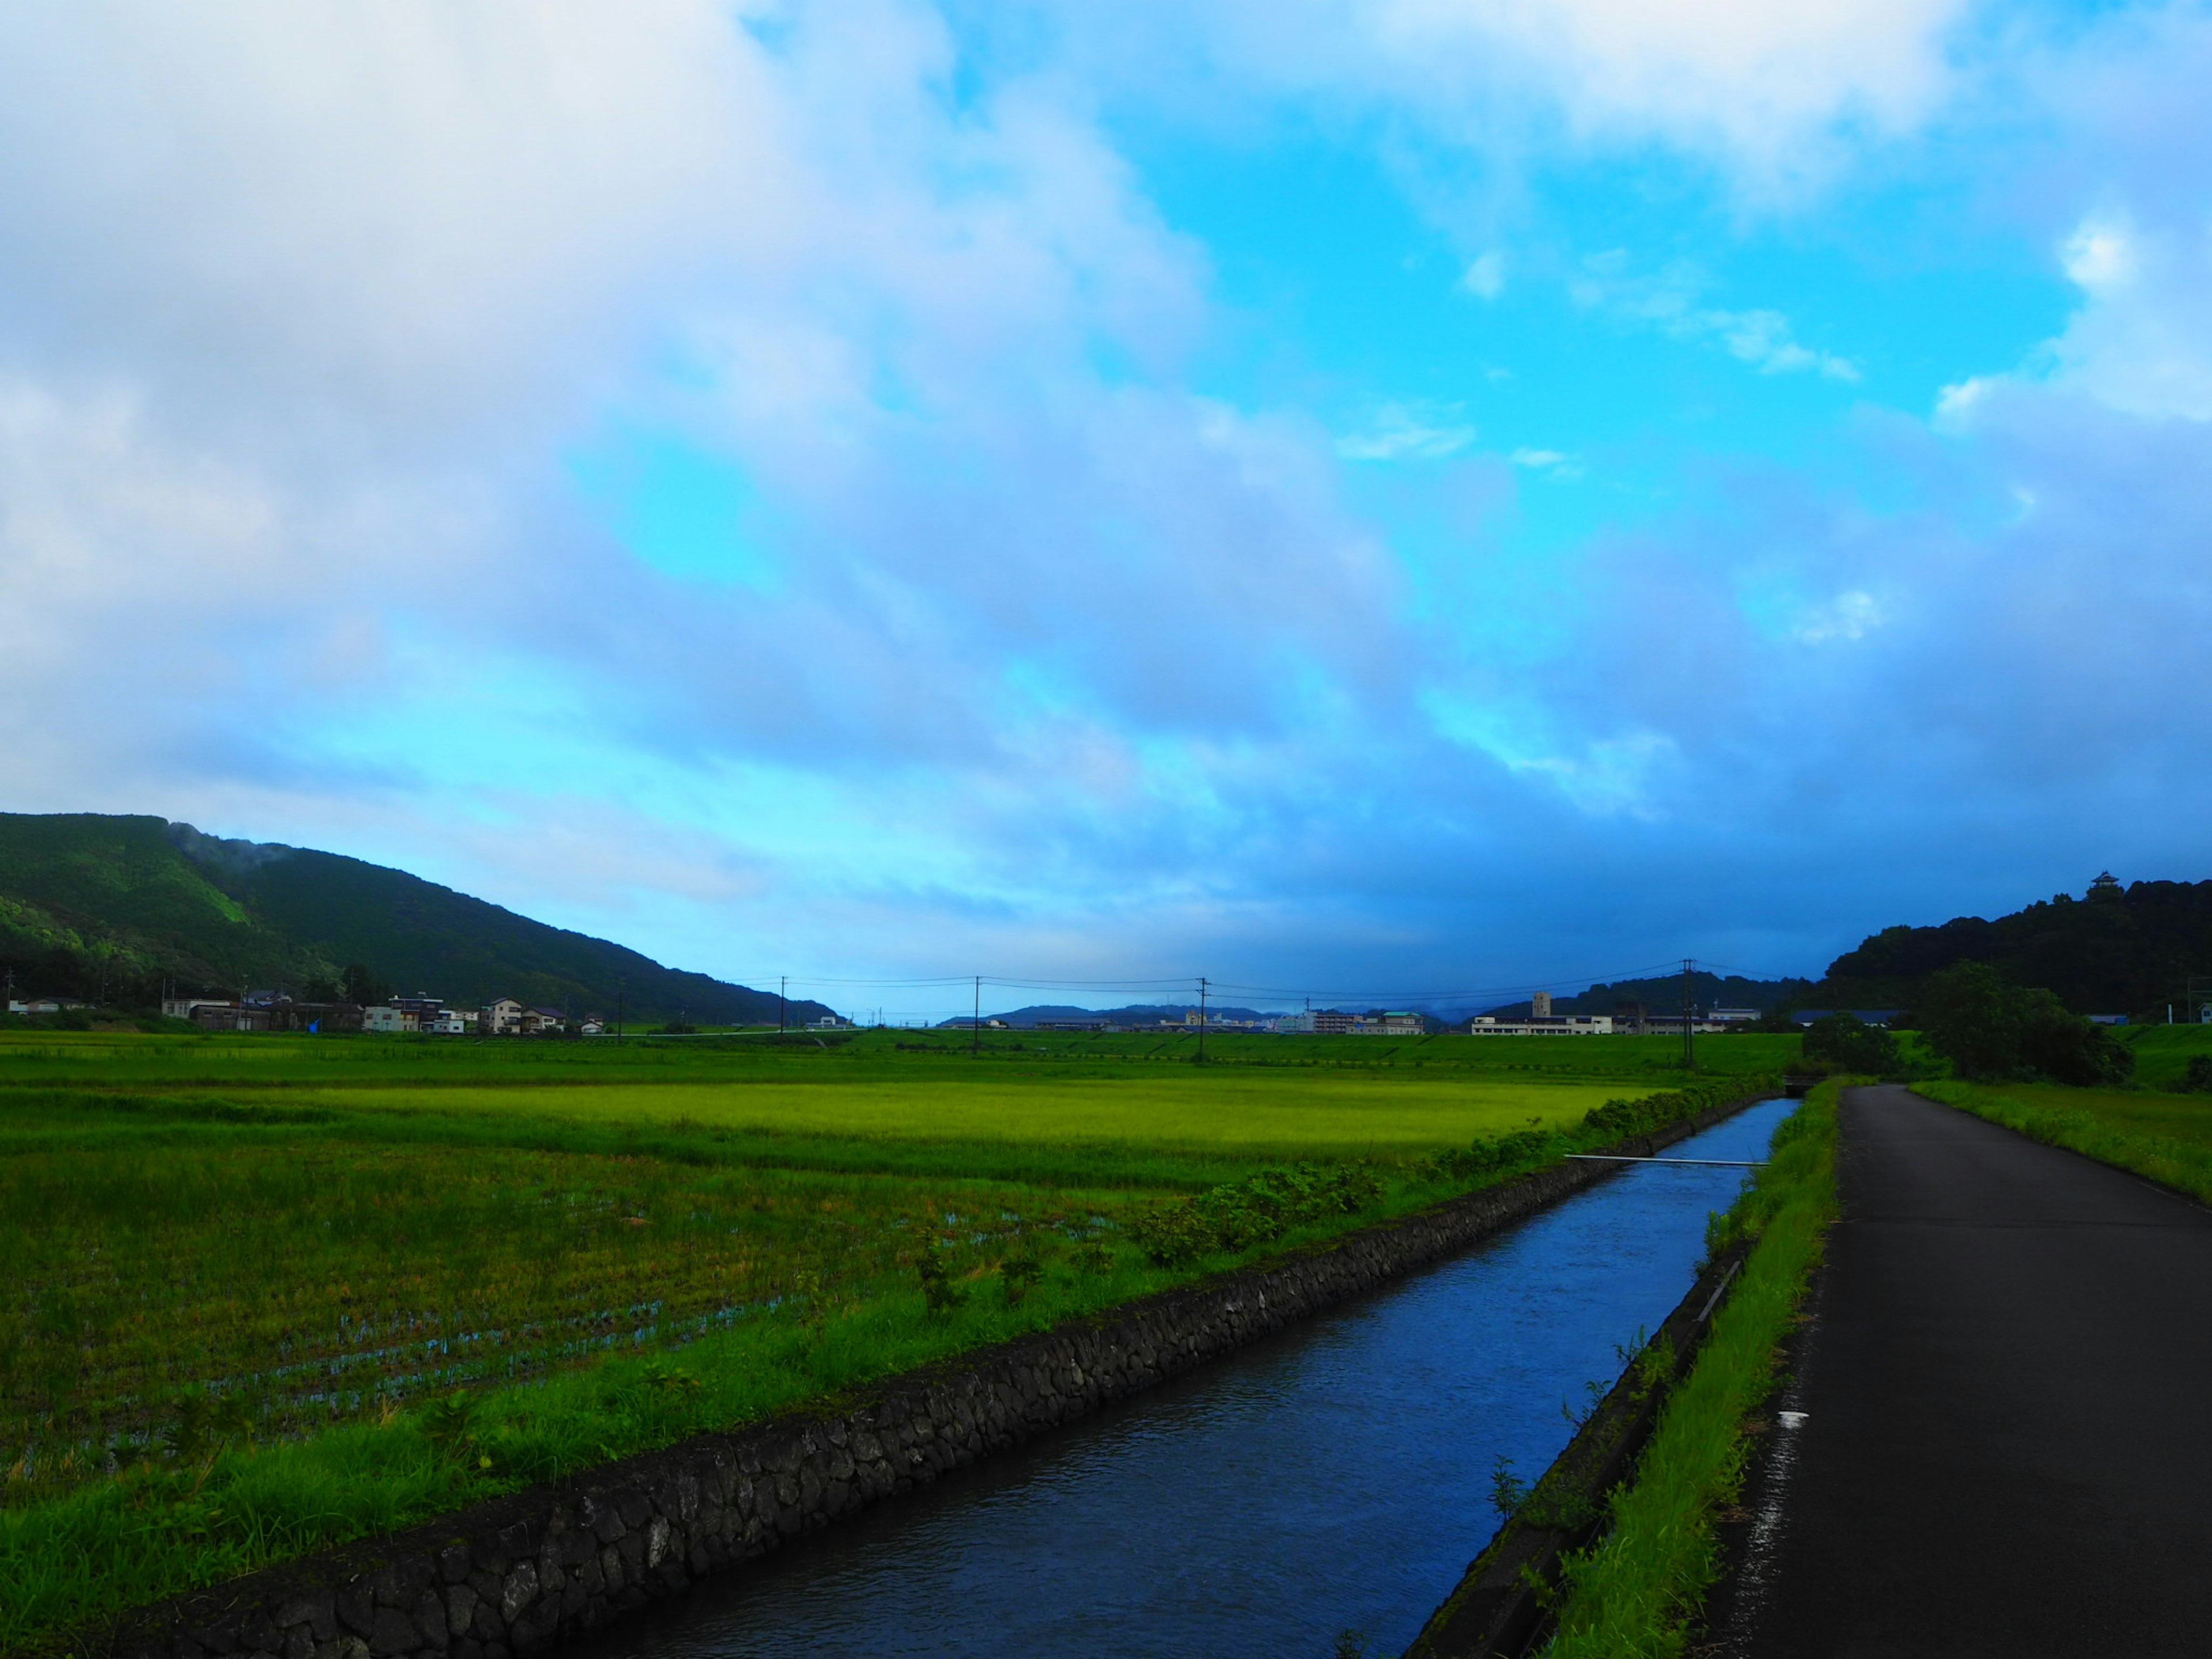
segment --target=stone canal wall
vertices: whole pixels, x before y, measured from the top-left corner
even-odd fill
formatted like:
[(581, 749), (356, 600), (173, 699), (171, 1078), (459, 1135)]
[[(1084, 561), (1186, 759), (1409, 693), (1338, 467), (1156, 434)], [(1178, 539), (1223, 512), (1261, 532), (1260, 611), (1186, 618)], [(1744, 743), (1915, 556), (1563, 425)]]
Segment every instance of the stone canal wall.
[[(509, 1496), (411, 1530), (269, 1570), (131, 1615), (114, 1628), (81, 1632), (73, 1650), (116, 1659), (391, 1659), (405, 1655), (497, 1659), (530, 1654), (769, 1552), (783, 1542), (1080, 1417), (1459, 1251), (1609, 1174), (1603, 1163), (1569, 1163), (1260, 1267), (1222, 1276), (888, 1382), (865, 1404), (838, 1416), (793, 1416), (726, 1434), (711, 1434)], [(1759, 1097), (1747, 1097), (1612, 1150), (1646, 1154), (1725, 1117)]]

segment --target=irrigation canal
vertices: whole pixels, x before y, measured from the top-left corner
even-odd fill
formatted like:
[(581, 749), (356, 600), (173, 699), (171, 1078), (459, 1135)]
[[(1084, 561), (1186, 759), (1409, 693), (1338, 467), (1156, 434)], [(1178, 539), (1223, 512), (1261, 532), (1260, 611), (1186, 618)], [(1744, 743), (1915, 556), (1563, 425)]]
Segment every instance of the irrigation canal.
[[(1495, 1528), (1491, 1476), (1500, 1455), (1530, 1480), (1547, 1466), (1573, 1432), (1564, 1410), (1619, 1374), (1617, 1348), (1664, 1317), (1691, 1285), (1708, 1212), (1730, 1201), (1743, 1169), (1638, 1164), (1464, 1255), (1030, 1445), (1005, 1454), (623, 1621), (581, 1649), (595, 1659), (818, 1659), (821, 1656), (1173, 1656), (1329, 1657), (1340, 1631), (1363, 1632), (1369, 1651), (1395, 1652), (1411, 1640)], [(1668, 1150), (1676, 1158), (1758, 1158), (1792, 1103), (1766, 1101)]]

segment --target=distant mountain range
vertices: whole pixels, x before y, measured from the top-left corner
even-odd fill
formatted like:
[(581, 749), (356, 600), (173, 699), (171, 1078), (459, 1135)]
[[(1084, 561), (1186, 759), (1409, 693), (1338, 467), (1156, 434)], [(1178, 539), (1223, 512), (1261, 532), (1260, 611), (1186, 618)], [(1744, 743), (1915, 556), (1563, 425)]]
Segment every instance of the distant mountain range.
[[(615, 1012), (618, 991), (631, 1020), (727, 1024), (771, 1022), (779, 1017), (776, 995), (667, 967), (617, 944), (552, 927), (397, 870), (325, 852), (208, 836), (190, 825), (146, 816), (0, 814), (0, 969), (12, 970), (16, 990), (151, 1005), (167, 980), (181, 993), (232, 995), (248, 988), (334, 993), (350, 966), (398, 992), (426, 991), (458, 1006), (477, 1006), (501, 995), (576, 1013)], [(793, 1000), (785, 1017), (800, 1024), (831, 1012), (820, 1003)]]
[[(544, 924), (397, 870), (309, 848), (219, 839), (153, 816), (0, 814), (0, 969), (11, 973), (16, 994), (62, 994), (150, 1006), (166, 981), (181, 993), (228, 995), (250, 988), (332, 991), (352, 967), (396, 991), (426, 991), (459, 1005), (479, 1005), (501, 994), (577, 1013), (613, 1012), (618, 990), (633, 1020), (732, 1024), (775, 1020), (775, 995), (665, 966), (620, 945)], [(1993, 921), (1963, 916), (1936, 927), (1887, 928), (1837, 959), (1820, 981), (1694, 975), (1691, 998), (1698, 1007), (1912, 1007), (1929, 975), (1963, 960), (1984, 961), (2019, 984), (2049, 988), (2077, 1012), (2146, 1013), (2212, 998), (2212, 883), (2119, 882), (2101, 876), (2081, 899), (2062, 894)], [(1553, 1000), (1557, 1013), (1610, 1014), (1626, 1002), (1665, 1015), (1680, 1009), (1680, 977), (1664, 975), (1602, 984)], [(1094, 1009), (1038, 1004), (992, 1015), (1018, 1029), (1046, 1020), (1099, 1018), (1128, 1025), (1182, 1021), (1193, 1001)], [(793, 1000), (784, 1013), (795, 1024), (830, 1013), (820, 1002)], [(1246, 1006), (1209, 1005), (1208, 1013), (1235, 1020), (1266, 1017)], [(1504, 1017), (1528, 1012), (1526, 1000), (1486, 1011)]]

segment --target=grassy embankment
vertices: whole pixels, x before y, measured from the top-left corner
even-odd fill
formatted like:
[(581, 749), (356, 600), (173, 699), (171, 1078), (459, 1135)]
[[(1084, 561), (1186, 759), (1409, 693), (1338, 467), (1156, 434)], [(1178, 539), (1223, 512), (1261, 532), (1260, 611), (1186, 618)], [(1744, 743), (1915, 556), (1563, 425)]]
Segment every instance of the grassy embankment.
[[(27, 1644), (76, 1622), (714, 1426), (731, 1426), (1449, 1196), (1608, 1136), (1583, 1120), (1594, 1106), (1669, 1083), (1663, 1044), (1232, 1038), (1206, 1067), (1156, 1064), (1191, 1052), (1187, 1039), (993, 1039), (979, 1058), (947, 1038), (884, 1033), (838, 1048), (39, 1036), (0, 1042), (0, 1646)], [(1161, 1264), (1128, 1237), (1138, 1217), (1291, 1161), (1366, 1170), (1353, 1206), (1238, 1197), (1233, 1235)], [(1707, 1045), (1741, 1075), (1780, 1064), (1782, 1046), (1748, 1037)], [(1438, 1154), (1516, 1134), (1504, 1157), (1453, 1160)]]
[(1717, 1247), (1745, 1233), (1757, 1238), (1690, 1374), (1668, 1399), (1631, 1482), (1612, 1496), (1610, 1531), (1592, 1550), (1569, 1560), (1562, 1586), (1559, 1630), (1545, 1650), (1549, 1659), (1636, 1659), (1681, 1654), (1704, 1596), (1722, 1571), (1714, 1534), (1715, 1520), (1739, 1495), (1758, 1415), (1775, 1387), (1775, 1360), (1820, 1253), (1834, 1208), (1835, 1109), (1839, 1083), (1824, 1082), (1777, 1133), (1769, 1164), (1714, 1234)]

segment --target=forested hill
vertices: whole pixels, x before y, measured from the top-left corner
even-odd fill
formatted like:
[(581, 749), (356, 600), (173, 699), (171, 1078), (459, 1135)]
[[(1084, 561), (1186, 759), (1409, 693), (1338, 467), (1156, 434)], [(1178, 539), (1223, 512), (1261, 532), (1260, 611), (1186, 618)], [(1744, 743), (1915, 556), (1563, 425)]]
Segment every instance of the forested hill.
[[(2152, 1013), (2186, 999), (2191, 976), (2212, 975), (2212, 883), (2139, 882), (2125, 886), (2104, 875), (2079, 900), (2064, 893), (1994, 920), (1963, 916), (1935, 927), (1887, 928), (1836, 960), (1807, 1000), (1808, 1006), (1911, 1007), (1927, 975), (1964, 960), (1983, 961), (2020, 985), (2049, 988), (2078, 1012)], [(2198, 989), (2212, 988), (2212, 980), (2200, 978)]]
[[(776, 996), (662, 965), (622, 945), (546, 925), (402, 872), (324, 852), (210, 837), (188, 825), (146, 816), (0, 814), (0, 965), (13, 969), (17, 993), (87, 996), (149, 1005), (165, 978), (187, 992), (233, 994), (242, 988), (283, 988), (299, 994), (333, 985), (353, 963), (394, 989), (426, 992), (470, 1006), (503, 994), (576, 1012), (613, 1012), (619, 981), (624, 981), (626, 1011), (636, 1020), (669, 1019), (682, 1010), (696, 1024), (775, 1020)], [(817, 1003), (793, 1002), (789, 1017), (803, 1022), (830, 1012)]]
[[(1683, 981), (1680, 974), (1595, 984), (1578, 994), (1554, 994), (1552, 1006), (1555, 1014), (1612, 1015), (1623, 1007), (1640, 1005), (1650, 1015), (1678, 1016), (1683, 1003)], [(1802, 979), (1761, 980), (1699, 970), (1692, 975), (1689, 1000), (1699, 1011), (1715, 1008), (1754, 1009), (1761, 1012), (1804, 1001), (1811, 982)], [(1533, 1005), (1526, 1000), (1482, 1011), (1501, 1018), (1527, 1018)]]

